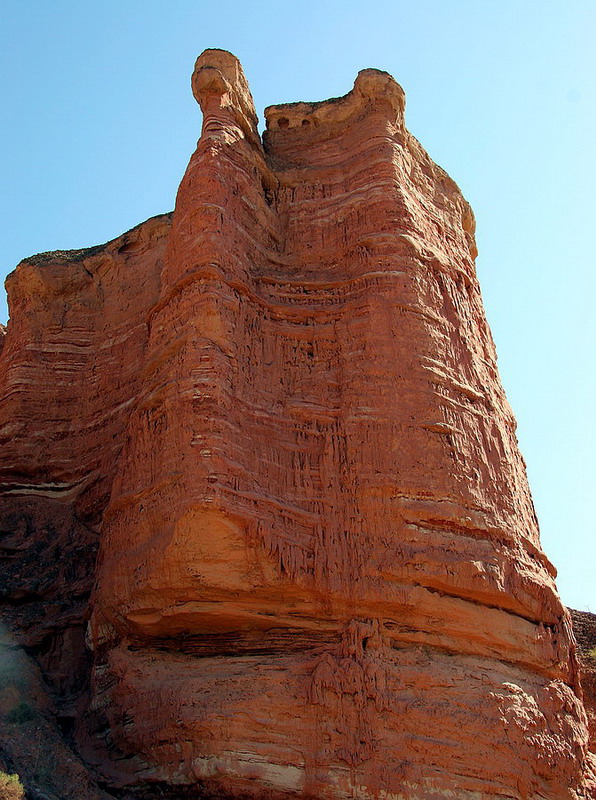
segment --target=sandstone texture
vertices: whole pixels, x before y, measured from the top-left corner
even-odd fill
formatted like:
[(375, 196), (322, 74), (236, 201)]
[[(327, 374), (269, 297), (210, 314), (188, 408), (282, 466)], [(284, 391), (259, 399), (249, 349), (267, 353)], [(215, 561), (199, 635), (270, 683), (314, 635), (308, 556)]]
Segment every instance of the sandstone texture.
[(250, 92), (238, 60), (225, 51), (207, 50), (198, 58), (191, 85), (203, 113), (203, 132), (181, 183), (174, 213), (151, 219), (103, 247), (25, 259), (7, 281), (11, 316), (0, 365), (2, 469), (3, 618), (9, 631), (41, 667), (74, 750), (85, 760), (98, 790), (119, 797), (196, 797), (562, 800), (595, 797), (594, 770), (570, 616), (557, 597), (554, 569), (543, 553), (512, 414), (502, 389), (475, 272), (474, 216), (457, 187), (404, 128), (404, 92), (388, 73), (363, 69), (347, 96), (323, 102), (279, 105), (266, 109), (267, 130), (261, 138)]

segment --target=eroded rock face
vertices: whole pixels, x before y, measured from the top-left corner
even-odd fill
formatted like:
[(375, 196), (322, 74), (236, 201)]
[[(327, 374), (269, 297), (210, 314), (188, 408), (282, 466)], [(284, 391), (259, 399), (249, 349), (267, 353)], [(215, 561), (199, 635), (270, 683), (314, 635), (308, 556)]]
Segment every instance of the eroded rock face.
[(87, 638), (93, 650), (91, 697), (77, 741), (111, 785), (181, 786), (200, 796), (414, 798), (575, 798), (591, 796), (593, 776), (569, 616), (557, 597), (553, 569), (543, 554), (512, 415), (501, 388), (474, 268), (474, 216), (456, 186), (404, 128), (404, 92), (386, 72), (363, 70), (349, 95), (332, 101), (267, 108), (267, 129), (261, 142), (251, 95), (237, 59), (222, 51), (208, 50), (198, 59), (191, 85), (204, 115), (202, 136), (181, 184), (173, 217), (153, 219), (101, 250), (24, 261), (9, 282), (11, 320), (2, 361), (7, 459), (3, 480), (9, 495), (52, 497), (92, 529), (99, 547)]

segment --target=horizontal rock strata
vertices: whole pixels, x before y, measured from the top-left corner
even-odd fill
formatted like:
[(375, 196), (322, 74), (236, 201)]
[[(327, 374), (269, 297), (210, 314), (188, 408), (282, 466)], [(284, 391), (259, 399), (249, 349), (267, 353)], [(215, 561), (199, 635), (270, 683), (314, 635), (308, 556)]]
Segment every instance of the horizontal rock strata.
[[(569, 614), (555, 593), (555, 572), (543, 553), (512, 414), (501, 387), (474, 267), (474, 219), (458, 188), (404, 128), (404, 92), (386, 72), (363, 70), (347, 96), (324, 102), (268, 107), (262, 140), (249, 89), (237, 59), (224, 51), (208, 50), (198, 59), (191, 85), (203, 112), (203, 132), (179, 189), (175, 212), (149, 221), (102, 248), (27, 258), (8, 280), (11, 318), (1, 363), (3, 467), (9, 552), (32, 546), (56, 562), (47, 522), (56, 514), (67, 557), (56, 569), (53, 593), (73, 614), (54, 626), (82, 631), (88, 595), (95, 580), (87, 638), (92, 657), (78, 644), (77, 659), (93, 659), (84, 723), (76, 726), (78, 746), (115, 792), (117, 787), (180, 787), (198, 797), (450, 798), (555, 799), (593, 797), (593, 771)], [(40, 643), (40, 613), (31, 602), (26, 623), (15, 613), (11, 625)], [(81, 605), (62, 597), (71, 552)], [(7, 593), (27, 592), (20, 560)], [(70, 658), (63, 648), (58, 674)]]

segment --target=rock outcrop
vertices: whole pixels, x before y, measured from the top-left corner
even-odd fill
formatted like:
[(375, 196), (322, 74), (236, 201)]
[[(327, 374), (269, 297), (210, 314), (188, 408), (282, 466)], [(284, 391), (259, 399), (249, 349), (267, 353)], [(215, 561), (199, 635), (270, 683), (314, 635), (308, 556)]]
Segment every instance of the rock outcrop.
[(571, 610), (574, 632), (577, 640), (580, 666), (580, 679), (583, 692), (584, 703), (588, 718), (590, 737), (590, 750), (596, 754), (596, 614), (574, 610)]
[(249, 89), (237, 59), (224, 51), (208, 50), (198, 60), (191, 85), (203, 112), (203, 131), (179, 190), (175, 212), (149, 221), (104, 247), (26, 258), (7, 281), (11, 315), (1, 366), (5, 553), (12, 563), (4, 589), (8, 625), (38, 659), (72, 721), (74, 742), (112, 792), (173, 791), (172, 796), (370, 798), (578, 798), (594, 796), (593, 769), (570, 620), (555, 591), (555, 571), (540, 549), (537, 523), (476, 280), (473, 214), (457, 187), (404, 128), (404, 92), (387, 73), (364, 69), (345, 98), (270, 107), (262, 140)]

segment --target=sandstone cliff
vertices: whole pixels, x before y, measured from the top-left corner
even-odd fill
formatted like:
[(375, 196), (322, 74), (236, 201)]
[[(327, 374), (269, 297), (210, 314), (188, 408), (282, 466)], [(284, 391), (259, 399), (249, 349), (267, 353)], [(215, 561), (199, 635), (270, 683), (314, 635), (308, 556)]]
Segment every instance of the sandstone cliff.
[(404, 128), (404, 92), (386, 72), (363, 70), (348, 95), (330, 101), (269, 107), (262, 141), (248, 85), (235, 57), (210, 49), (198, 59), (191, 84), (204, 116), (202, 135), (181, 184), (173, 216), (156, 217), (104, 247), (26, 258), (7, 281), (11, 318), (0, 367), (4, 553), (11, 560), (4, 579), (5, 621), (45, 671), (77, 748), (111, 793), (170, 791), (175, 796), (382, 798), (577, 798), (594, 796), (593, 769), (569, 615), (556, 594), (553, 568), (540, 549), (536, 519), (476, 280), (473, 214), (458, 188)]

